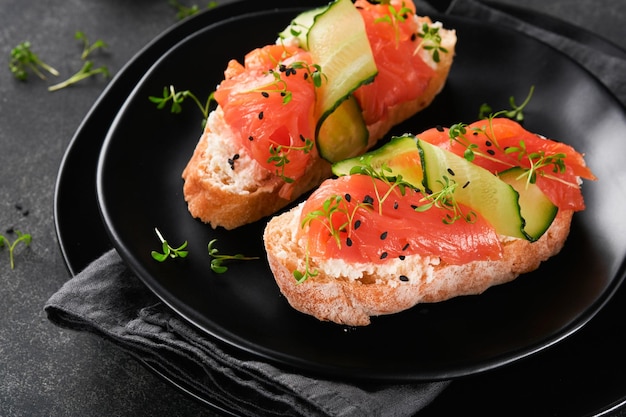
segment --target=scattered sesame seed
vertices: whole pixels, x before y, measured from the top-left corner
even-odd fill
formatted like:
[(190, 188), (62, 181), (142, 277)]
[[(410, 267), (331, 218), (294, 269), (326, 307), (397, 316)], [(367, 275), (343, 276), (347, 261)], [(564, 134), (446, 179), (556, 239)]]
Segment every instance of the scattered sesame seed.
[(387, 252), (383, 252), (380, 256), (380, 258), (381, 260), (387, 258), (388, 254)]
[(455, 175), (454, 171), (450, 168), (447, 168), (447, 172), (451, 175), (453, 176)]
[(355, 230), (359, 228), (361, 225), (361, 220), (356, 220), (354, 224), (354, 228)]
[(346, 244), (348, 247), (352, 246), (353, 242), (351, 238), (349, 236), (346, 240)]
[(470, 183), (470, 181), (467, 181), (462, 187), (462, 188), (466, 188)]
[(409, 281), (409, 278), (405, 275), (400, 275), (399, 277), (400, 281), (407, 282)]
[(409, 245), (411, 244), (407, 243), (403, 246), (402, 250), (405, 251), (411, 246)]
[(259, 120), (262, 120), (264, 116), (264, 114), (262, 110), (258, 115)]
[(249, 141), (253, 141), (254, 139), (254, 137), (253, 136), (249, 136), (248, 139)]
[(385, 240), (388, 236), (388, 232), (386, 231), (384, 232), (380, 235), (380, 238), (381, 240)]
[(399, 205), (398, 201), (395, 201), (393, 207), (394, 209), (398, 209)]
[(493, 156), (494, 154), (495, 156), (495, 151), (491, 149), (488, 149), (487, 152), (488, 154)]
[(264, 91), (260, 93), (262, 94), (262, 96), (266, 98), (270, 97), (269, 96), (269, 93)]
[(344, 196), (344, 197), (347, 202), (351, 202), (351, 195), (348, 193), (347, 192)]
[(366, 204), (373, 204), (374, 201), (372, 197), (368, 195), (366, 195), (363, 200), (363, 203)]
[(405, 260), (406, 256), (404, 255), (400, 255), (399, 258), (401, 260)]
[(492, 142), (488, 140), (486, 140), (485, 143), (485, 145), (489, 147), (492, 146)]

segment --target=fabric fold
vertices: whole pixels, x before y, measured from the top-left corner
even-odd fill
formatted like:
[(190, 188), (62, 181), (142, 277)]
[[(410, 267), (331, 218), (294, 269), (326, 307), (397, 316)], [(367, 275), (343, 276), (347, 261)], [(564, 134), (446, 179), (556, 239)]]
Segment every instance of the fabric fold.
[(181, 319), (146, 288), (143, 284), (125, 265), (115, 250), (110, 250), (69, 281), (49, 299), (44, 308), (50, 320), (60, 327), (93, 333), (110, 341), (174, 383), (219, 407), (241, 416), (406, 416), (413, 415), (428, 404), (448, 385), (447, 381), (427, 383), (397, 384), (360, 384), (320, 379), (294, 373), (261, 361), (238, 356), (209, 338)]

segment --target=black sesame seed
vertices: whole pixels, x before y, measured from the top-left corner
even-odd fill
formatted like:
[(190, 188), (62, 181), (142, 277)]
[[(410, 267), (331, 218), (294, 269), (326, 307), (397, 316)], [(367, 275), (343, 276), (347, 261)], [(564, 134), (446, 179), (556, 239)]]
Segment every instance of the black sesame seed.
[(462, 188), (466, 188), (470, 183), (470, 181), (467, 181), (462, 187)]
[(355, 230), (359, 228), (360, 227), (362, 223), (361, 224), (361, 220), (356, 220), (354, 224), (354, 228)]
[(380, 258), (381, 260), (387, 258), (388, 254), (387, 252), (383, 252), (380, 256)]
[(308, 73), (305, 72), (303, 77), (305, 81), (306, 80), (308, 79)]
[(436, 127), (437, 131), (442, 132), (444, 132), (444, 128), (440, 125), (437, 125)]
[(474, 136), (478, 136), (478, 132), (474, 131), (473, 134)]
[(299, 136), (301, 141), (304, 142), (306, 142), (306, 137), (305, 139), (304, 135), (300, 134), (300, 136)]
[(395, 200), (393, 207), (394, 209), (398, 209), (399, 205), (400, 204), (396, 201)]
[(259, 120), (262, 120), (264, 116), (264, 114), (262, 110), (258, 115)]
[(279, 71), (281, 72), (285, 72), (287, 68), (286, 65), (282, 64), (280, 64), (279, 67)]
[(286, 96), (286, 92), (282, 91), (281, 91), (280, 95), (282, 96), (280, 97), (285, 97)]
[(493, 156), (494, 154), (495, 156), (495, 151), (491, 149), (488, 149), (487, 152), (488, 154)]
[(383, 232), (380, 236), (380, 239), (383, 240), (385, 240), (387, 238), (388, 234), (388, 232), (387, 231)]
[(348, 202), (352, 201), (351, 200), (351, 195), (348, 193), (347, 192), (344, 196), (345, 200)]
[(249, 136), (248, 139), (249, 141), (253, 141), (254, 139), (254, 137), (253, 136)]
[(486, 140), (485, 143), (485, 145), (489, 147), (492, 146), (492, 142), (491, 142), (488, 140)]
[(346, 240), (346, 244), (348, 247), (352, 246), (353, 242), (351, 238), (349, 236)]
[(405, 260), (406, 256), (404, 255), (400, 255), (399, 258), (401, 260)]
[(415, 41), (416, 40), (418, 35), (416, 34), (418, 33), (412, 33), (411, 38), (410, 36), (411, 41)]
[(400, 281), (407, 282), (409, 281), (409, 278), (408, 277), (404, 275), (400, 275), (399, 277)]
[(269, 96), (269, 93), (264, 91), (260, 93), (262, 94), (262, 96), (266, 98), (270, 97)]
[(447, 168), (447, 172), (451, 175), (453, 176), (455, 175), (454, 171), (450, 168)]
[(409, 245), (411, 244), (407, 243), (403, 246), (402, 250), (405, 251), (411, 246)]
[(366, 195), (363, 200), (363, 203), (366, 204), (373, 204), (374, 201), (372, 197), (368, 195)]

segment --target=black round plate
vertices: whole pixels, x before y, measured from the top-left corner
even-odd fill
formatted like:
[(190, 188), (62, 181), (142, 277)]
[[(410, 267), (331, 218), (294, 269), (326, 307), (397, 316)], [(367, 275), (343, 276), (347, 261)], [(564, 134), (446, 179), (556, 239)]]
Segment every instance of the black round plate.
[[(98, 163), (97, 192), (105, 226), (113, 243), (127, 263), (151, 289), (178, 313), (220, 340), (271, 361), (311, 373), (348, 378), (396, 381), (444, 379), (478, 373), (518, 360), (551, 345), (579, 329), (605, 304), (623, 279), (626, 248), (626, 223), (615, 211), (626, 204), (626, 190), (615, 185), (626, 183), (620, 159), (626, 152), (626, 118), (620, 105), (589, 74), (553, 49), (514, 32), (458, 18), (440, 17), (446, 26), (456, 28), (460, 39), (456, 60), (447, 85), (431, 107), (395, 129), (395, 133), (418, 132), (435, 125), (475, 120), (480, 104), (487, 102), (497, 109), (507, 107), (510, 94), (521, 100), (535, 84), (535, 95), (526, 113), (527, 129), (564, 141), (585, 152), (587, 161), (601, 181), (583, 185), (588, 210), (576, 214), (569, 239), (562, 253), (542, 265), (537, 271), (478, 296), (464, 297), (436, 304), (418, 306), (400, 314), (376, 318), (369, 327), (353, 329), (321, 322), (292, 310), (279, 292), (264, 259), (262, 240), (263, 221), (231, 231), (214, 230), (190, 217), (183, 199), (181, 174), (201, 134), (200, 115), (189, 102), (182, 113), (174, 115), (156, 108), (147, 98), (159, 94), (167, 84), (206, 97), (216, 86), (229, 59), (240, 58), (251, 49), (274, 41), (276, 34), (298, 11), (285, 8), (237, 16), (199, 30), (176, 45), (151, 68), (129, 97), (109, 131)], [(262, 259), (231, 264), (227, 273), (220, 276), (210, 271), (207, 242), (217, 238), (220, 253), (256, 255)], [(149, 253), (161, 247), (153, 229), (158, 228), (173, 246), (188, 240), (190, 256), (158, 264)]]

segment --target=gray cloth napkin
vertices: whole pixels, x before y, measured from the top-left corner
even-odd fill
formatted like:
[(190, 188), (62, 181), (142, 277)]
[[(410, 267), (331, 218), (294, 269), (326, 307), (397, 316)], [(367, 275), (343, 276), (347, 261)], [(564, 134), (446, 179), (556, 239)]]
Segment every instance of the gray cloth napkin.
[(448, 382), (401, 384), (354, 384), (318, 379), (282, 370), (270, 364), (229, 353), (216, 343), (179, 318), (154, 296), (125, 265), (115, 250), (110, 250), (69, 281), (47, 301), (45, 308), (50, 320), (61, 327), (92, 332), (109, 340), (167, 377), (220, 407), (240, 416), (411, 416), (424, 407), (446, 387)]
[[(217, 406), (240, 416), (283, 415), (300, 416), (414, 416), (441, 393), (450, 382), (402, 384), (358, 384), (318, 379), (280, 369), (272, 365), (229, 351), (181, 319), (151, 293), (128, 269), (115, 251), (111, 250), (70, 280), (50, 298), (44, 308), (50, 320), (61, 327), (94, 333), (110, 341), (167, 377)], [(450, 4), (447, 13), (508, 26), (548, 43), (567, 54), (598, 77), (622, 102), (626, 104), (626, 60), (532, 25), (473, 0), (455, 0)], [(430, 5), (417, 1), (419, 14), (431, 14), (436, 12)]]

